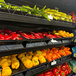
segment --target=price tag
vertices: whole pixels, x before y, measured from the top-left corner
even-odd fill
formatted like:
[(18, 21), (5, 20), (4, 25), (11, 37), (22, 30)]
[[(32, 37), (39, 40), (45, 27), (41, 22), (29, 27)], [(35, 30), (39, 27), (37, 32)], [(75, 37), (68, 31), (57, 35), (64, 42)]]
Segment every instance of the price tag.
[(47, 45), (46, 42), (37, 42), (35, 43), (27, 43), (26, 45), (27, 49), (28, 47), (32, 47), (43, 46)]
[(57, 62), (54, 60), (55, 61), (51, 62), (51, 65), (55, 65)]
[(58, 41), (53, 39), (50, 41), (54, 44), (57, 44), (58, 42)]
[(52, 14), (48, 15), (48, 18), (52, 20), (53, 20), (53, 17), (50, 15)]
[(9, 50), (20, 49), (24, 48), (22, 44), (16, 44), (14, 45), (6, 45), (6, 46)]
[(56, 40), (52, 39), (51, 42), (54, 43), (59, 42)]
[(2, 7), (0, 4), (0, 9)]

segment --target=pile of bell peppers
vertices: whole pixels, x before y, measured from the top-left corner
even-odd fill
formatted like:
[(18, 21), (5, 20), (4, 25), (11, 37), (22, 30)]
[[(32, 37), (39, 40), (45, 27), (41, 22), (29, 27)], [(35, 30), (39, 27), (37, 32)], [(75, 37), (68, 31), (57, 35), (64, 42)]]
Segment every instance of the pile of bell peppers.
[(24, 39), (20, 36), (21, 35), (17, 33), (10, 30), (0, 30), (0, 40), (22, 40)]
[(63, 64), (50, 70), (44, 73), (37, 75), (38, 76), (65, 76), (69, 74), (70, 72), (71, 74), (71, 70), (67, 62)]
[[(60, 34), (55, 31), (52, 31), (52, 32), (30, 32), (31, 33), (23, 32), (19, 30), (17, 32), (14, 32), (15, 31), (7, 30), (7, 29), (6, 30), (0, 30), (0, 40), (23, 40), (25, 38), (25, 39), (44, 39), (44, 38), (49, 38), (49, 39), (52, 39), (52, 38), (62, 38), (63, 36), (61, 31)], [(71, 35), (73, 35), (74, 36), (73, 33), (69, 36), (68, 37), (72, 37)], [(69, 32), (68, 33), (70, 34)], [(66, 37), (67, 37), (67, 36)]]
[(4, 30), (0, 30), (0, 40), (23, 40), (23, 37), (27, 39), (42, 39), (46, 37), (49, 38), (60, 38), (62, 37), (55, 35), (57, 34), (53, 34), (46, 32), (36, 32), (38, 33), (33, 32), (29, 33), (20, 31), (20, 30), (16, 32), (14, 32), (10, 30), (6, 30), (8, 29)]

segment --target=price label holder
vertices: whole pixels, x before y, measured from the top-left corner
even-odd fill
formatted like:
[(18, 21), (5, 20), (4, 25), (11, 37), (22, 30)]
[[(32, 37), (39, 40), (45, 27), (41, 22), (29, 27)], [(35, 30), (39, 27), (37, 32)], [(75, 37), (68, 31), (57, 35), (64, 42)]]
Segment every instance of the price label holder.
[(51, 62), (51, 66), (53, 66), (57, 64), (57, 60), (56, 62), (55, 60)]
[(72, 41), (69, 40), (62, 40), (62, 43), (68, 43)]
[(52, 45), (51, 39), (48, 43), (48, 45)]
[(22, 49), (24, 48), (22, 44), (14, 44), (12, 45), (7, 45), (5, 46), (9, 49), (7, 50), (11, 50)]
[(43, 46), (47, 45), (46, 42), (37, 42), (35, 43), (28, 43), (26, 44), (26, 48), (35, 47), (39, 46)]
[(0, 48), (0, 52), (3, 52), (8, 50), (9, 49), (5, 46), (7, 45), (1, 45)]

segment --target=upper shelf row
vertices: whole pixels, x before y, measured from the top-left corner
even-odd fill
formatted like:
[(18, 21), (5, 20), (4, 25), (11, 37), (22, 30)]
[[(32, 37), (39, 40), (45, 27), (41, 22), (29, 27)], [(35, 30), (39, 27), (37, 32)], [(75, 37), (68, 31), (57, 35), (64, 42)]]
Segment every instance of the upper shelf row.
[(50, 8), (45, 9), (46, 7), (45, 5), (42, 9), (38, 9), (38, 6), (37, 8), (35, 4), (34, 8), (32, 8), (28, 6), (23, 6), (25, 5), (21, 6), (18, 6), (4, 3), (0, 3), (0, 20), (5, 21), (11, 21), (15, 22), (28, 23), (33, 24), (48, 25), (57, 26), (70, 28), (75, 29), (75, 25), (76, 24), (72, 23), (72, 16), (68, 15), (65, 13), (61, 12), (58, 10), (52, 9), (48, 9)]

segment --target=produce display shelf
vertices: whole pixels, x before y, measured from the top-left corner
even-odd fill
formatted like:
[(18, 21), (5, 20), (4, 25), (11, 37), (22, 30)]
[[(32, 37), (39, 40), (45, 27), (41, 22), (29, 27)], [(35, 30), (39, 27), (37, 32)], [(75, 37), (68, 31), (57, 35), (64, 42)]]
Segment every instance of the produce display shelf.
[(22, 15), (20, 15), (8, 13), (4, 12), (0, 12), (0, 20), (5, 21), (12, 21), (17, 22), (26, 23), (37, 24), (41, 24), (45, 26), (45, 25), (49, 25), (52, 26), (50, 25), (56, 26), (65, 27), (75, 29), (75, 24), (73, 23), (62, 21), (51, 20), (50, 22), (44, 18), (41, 18), (29, 16), (24, 15), (26, 16)]
[[(2, 57), (2, 56), (8, 56), (8, 55), (19, 54), (24, 52), (29, 52), (30, 51), (42, 50), (42, 49), (53, 48), (53, 47), (59, 47), (59, 46), (63, 46), (63, 45), (65, 46), (65, 45), (72, 45), (73, 43), (72, 41), (60, 41), (60, 42), (59, 41), (58, 42), (53, 43), (49, 41), (49, 42), (35, 42), (35, 43), (32, 43), (30, 42), (30, 43), (26, 43), (26, 42), (23, 43), (24, 44), (20, 43), (18, 44), (18, 43), (16, 44), (17, 43), (9, 44), (7, 45), (7, 44), (1, 44), (1, 46), (0, 46), (0, 57)], [(43, 44), (42, 43), (43, 43)], [(45, 43), (46, 43), (46, 44)], [(48, 44), (49, 43), (49, 44)], [(42, 45), (41, 44), (42, 44)]]
[(52, 68), (60, 65), (66, 62), (69, 62), (71, 59), (71, 55), (69, 55), (55, 60), (53, 60), (57, 62), (55, 63), (57, 64), (51, 65), (53, 62), (54, 61), (44, 63), (37, 66), (33, 67), (29, 69), (26, 69), (24, 65), (21, 63), (21, 65), (18, 70), (13, 70), (13, 72), (12, 76), (15, 76), (13, 75), (18, 74), (22, 72), (26, 72), (25, 76), (31, 76), (29, 75), (34, 76), (40, 73), (48, 70)]

